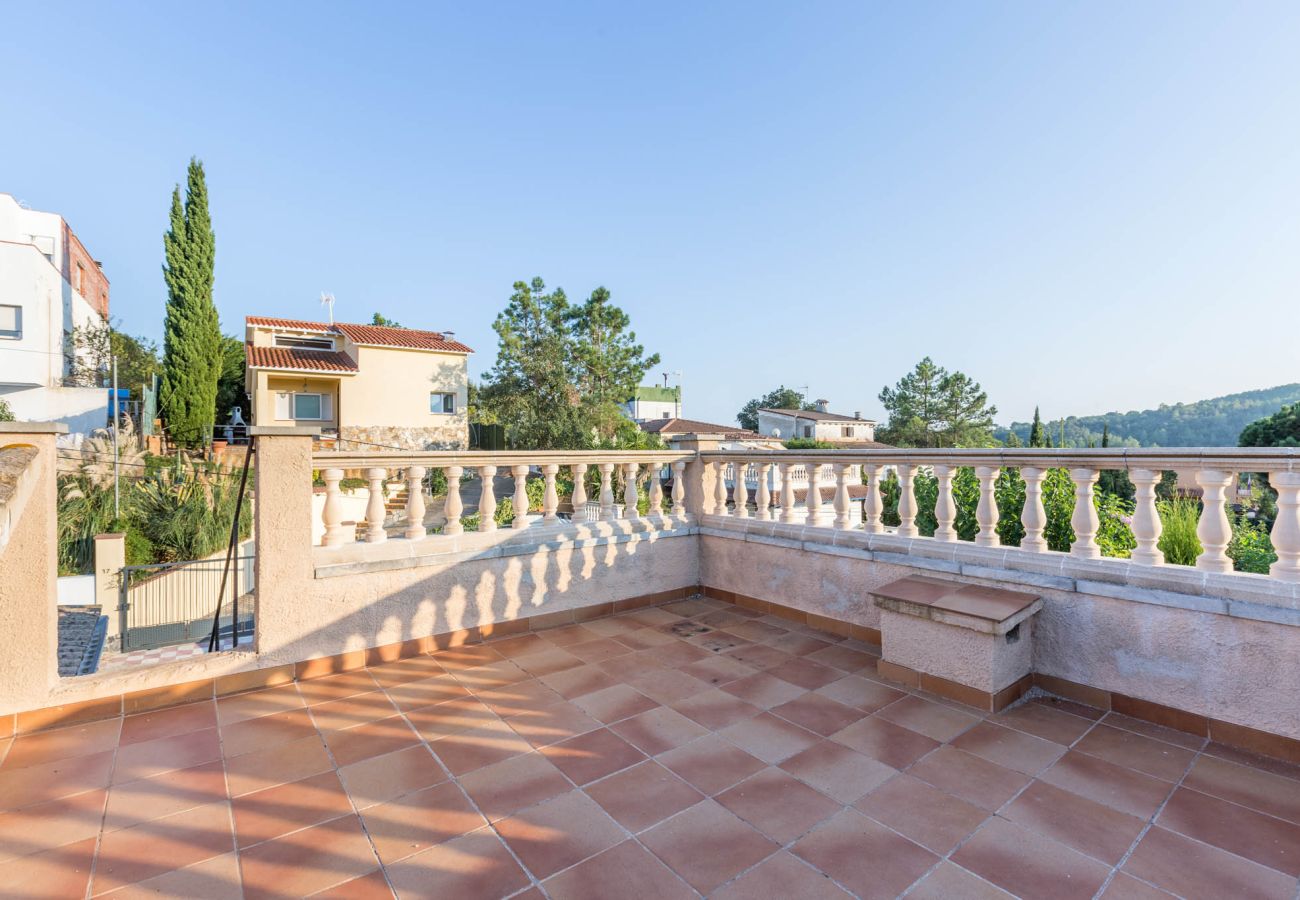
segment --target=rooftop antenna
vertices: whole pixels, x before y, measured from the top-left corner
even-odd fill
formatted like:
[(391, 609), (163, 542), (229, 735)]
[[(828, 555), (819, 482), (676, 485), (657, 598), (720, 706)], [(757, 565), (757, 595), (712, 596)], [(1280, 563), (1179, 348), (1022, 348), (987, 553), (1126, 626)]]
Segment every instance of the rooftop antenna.
[(335, 298), (332, 293), (322, 292), (320, 298), (321, 305), (326, 307), (328, 311), (329, 324), (334, 325), (334, 308)]

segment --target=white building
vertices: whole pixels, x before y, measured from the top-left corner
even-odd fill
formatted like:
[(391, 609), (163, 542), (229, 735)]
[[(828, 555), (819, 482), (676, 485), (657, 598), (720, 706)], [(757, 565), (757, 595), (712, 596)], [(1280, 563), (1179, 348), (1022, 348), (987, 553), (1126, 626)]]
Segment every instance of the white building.
[(109, 284), (101, 269), (59, 214), (26, 209), (9, 194), (0, 193), (0, 394), (19, 421), (65, 422), (73, 438), (107, 425), (108, 393), (104, 388), (64, 387), (64, 378), (70, 373), (65, 349), (75, 327), (106, 323), (109, 306)]
[(759, 431), (762, 435), (783, 440), (800, 439), (811, 439), (835, 444), (856, 445), (875, 443), (875, 421), (863, 419), (860, 413), (849, 416), (831, 413), (827, 409), (828, 400), (817, 400), (815, 410), (770, 409), (760, 408), (758, 412)]
[(652, 385), (636, 387), (633, 395), (622, 406), (623, 411), (629, 418), (638, 423), (657, 420), (664, 420), (677, 418), (683, 416), (680, 386), (673, 387)]

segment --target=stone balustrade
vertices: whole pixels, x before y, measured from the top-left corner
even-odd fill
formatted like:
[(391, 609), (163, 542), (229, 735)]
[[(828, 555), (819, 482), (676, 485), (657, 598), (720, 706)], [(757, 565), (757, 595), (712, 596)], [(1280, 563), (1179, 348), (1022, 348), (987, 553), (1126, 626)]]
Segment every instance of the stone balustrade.
[[(996, 482), (1004, 469), (1018, 470), (1025, 483), (1025, 502), (1021, 517), (1025, 533), (1020, 549), (1048, 553), (1044, 530), (1048, 522), (1042, 499), (1042, 483), (1050, 469), (1065, 469), (1076, 490), (1071, 524), (1075, 537), (1068, 554), (1085, 560), (1102, 556), (1097, 540), (1099, 521), (1093, 498), (1101, 471), (1126, 470), (1137, 491), (1131, 525), (1136, 544), (1129, 561), (1154, 567), (1166, 563), (1158, 545), (1162, 530), (1154, 491), (1164, 471), (1176, 472), (1179, 487), (1200, 498), (1202, 505), (1197, 534), (1203, 549), (1195, 566), (1208, 572), (1225, 573), (1234, 570), (1227, 551), (1233, 533), (1227, 511), (1242, 473), (1265, 473), (1277, 494), (1278, 515), (1270, 536), (1278, 558), (1269, 571), (1272, 578), (1300, 583), (1300, 451), (1287, 449), (1207, 448), (1203, 449), (937, 450), (791, 451), (701, 452), (706, 471), (713, 472), (714, 496), (704, 513), (734, 519), (753, 519), (831, 529), (884, 533), (881, 481), (887, 470), (897, 474), (899, 524), (890, 530), (903, 537), (919, 538), (914, 477), (922, 471), (937, 478), (936, 528), (930, 540), (948, 542), (959, 540), (954, 525), (958, 510), (952, 492), (953, 480), (959, 468), (973, 469), (979, 485), (976, 546), (1000, 547)], [(849, 485), (858, 485), (862, 511), (858, 515)]]
[[(513, 491), (507, 495), (513, 506), (512, 530), (562, 524), (557, 480), (562, 470), (567, 471), (573, 483), (569, 521), (582, 522), (588, 518), (587, 477), (592, 470), (599, 473), (597, 521), (639, 520), (638, 499), (643, 486), (649, 503), (646, 516), (653, 519), (685, 518), (684, 468), (694, 454), (668, 451), (516, 452), (360, 452), (320, 451), (313, 454), (312, 465), (320, 474), (325, 486), (322, 547), (336, 547), (359, 541), (379, 544), (395, 537), (386, 527), (386, 486), (392, 490), (395, 478), (406, 494), (402, 538), (413, 540), (463, 534), (465, 507), (461, 496), (463, 475), (476, 473), (481, 490), (476, 511), (478, 532), (496, 531), (495, 514), (499, 500), (494, 479), (500, 476), (513, 477)], [(346, 472), (364, 472), (368, 494), (364, 523), (345, 523), (340, 485)], [(423, 486), (427, 473), (439, 469), (445, 476), (444, 522), (438, 535), (429, 535), (425, 525), (426, 501)], [(543, 486), (541, 516), (530, 516), (527, 486), (530, 475), (540, 476)], [(615, 472), (621, 485), (621, 507), (615, 503)], [(664, 482), (671, 482), (672, 494), (665, 496)]]

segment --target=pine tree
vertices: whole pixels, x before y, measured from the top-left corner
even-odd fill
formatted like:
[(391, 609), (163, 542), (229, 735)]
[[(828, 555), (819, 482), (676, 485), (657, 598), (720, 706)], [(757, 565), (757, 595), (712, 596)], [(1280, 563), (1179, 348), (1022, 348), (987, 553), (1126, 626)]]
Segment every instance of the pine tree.
[(167, 232), (164, 236), (164, 276), (168, 292), (165, 322), (163, 370), (160, 391), (161, 412), (173, 441), (180, 443), (196, 443), (203, 439), (206, 428), (215, 422), (217, 387), (222, 367), (222, 337), (213, 296), (215, 238), (211, 226), (204, 172), (201, 162), (192, 157), (189, 165), (185, 199), (183, 206), (179, 186), (174, 188)]

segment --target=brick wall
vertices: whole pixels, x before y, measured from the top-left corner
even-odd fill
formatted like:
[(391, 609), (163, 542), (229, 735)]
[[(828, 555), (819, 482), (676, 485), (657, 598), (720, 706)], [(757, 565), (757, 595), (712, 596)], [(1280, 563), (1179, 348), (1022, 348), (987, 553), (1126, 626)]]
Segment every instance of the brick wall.
[[(64, 277), (78, 289), (90, 305), (107, 320), (109, 313), (109, 281), (81, 242), (64, 222), (64, 235), (66, 251), (64, 257)], [(84, 279), (84, 283), (78, 283), (79, 274)]]

